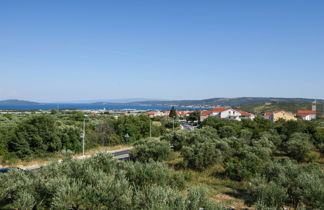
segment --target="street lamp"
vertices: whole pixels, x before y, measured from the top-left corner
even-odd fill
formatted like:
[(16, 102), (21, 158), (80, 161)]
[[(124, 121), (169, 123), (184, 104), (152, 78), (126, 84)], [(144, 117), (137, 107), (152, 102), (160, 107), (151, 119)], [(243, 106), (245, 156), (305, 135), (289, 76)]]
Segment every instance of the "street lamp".
[(150, 118), (150, 139), (152, 136), (152, 122)]
[(82, 154), (84, 157), (85, 143), (85, 132), (86, 120), (85, 122), (87, 115), (84, 115), (83, 124), (83, 131), (81, 136), (82, 138)]
[(173, 117), (173, 131), (174, 133), (174, 129), (175, 117)]

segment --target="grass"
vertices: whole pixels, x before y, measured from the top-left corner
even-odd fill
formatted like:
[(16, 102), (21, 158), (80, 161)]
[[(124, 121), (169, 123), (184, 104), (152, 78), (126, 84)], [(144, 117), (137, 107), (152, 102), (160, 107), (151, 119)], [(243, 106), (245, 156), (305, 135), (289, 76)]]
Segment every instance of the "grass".
[(245, 204), (245, 200), (248, 199), (248, 195), (246, 192), (246, 188), (242, 182), (233, 181), (216, 175), (224, 171), (223, 166), (215, 164), (214, 166), (208, 168), (203, 171), (198, 171), (189, 169), (185, 169), (181, 168), (182, 159), (179, 152), (177, 152), (174, 159), (166, 162), (169, 166), (175, 168), (178, 172), (183, 174), (187, 181), (189, 186), (202, 187), (206, 188), (208, 190), (210, 199), (216, 203), (220, 203), (226, 207), (233, 207), (236, 209), (253, 209)]
[(249, 197), (245, 191), (245, 187), (243, 183), (234, 181), (217, 176), (216, 174), (223, 171), (223, 168), (219, 165), (215, 165), (201, 172), (197, 171), (190, 170), (192, 176), (192, 180), (188, 183), (193, 186), (202, 186), (208, 189), (210, 196), (211, 200), (215, 201), (216, 203), (220, 203), (227, 207), (229, 206), (233, 207), (237, 209), (244, 209), (249, 207), (245, 205), (245, 200)]

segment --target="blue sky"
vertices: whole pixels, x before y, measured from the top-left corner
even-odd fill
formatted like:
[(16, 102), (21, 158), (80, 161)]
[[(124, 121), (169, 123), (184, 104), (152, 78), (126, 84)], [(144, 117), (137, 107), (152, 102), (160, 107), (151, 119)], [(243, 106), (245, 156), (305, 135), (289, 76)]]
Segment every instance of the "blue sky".
[(93, 99), (133, 98), (180, 99), (199, 99), (217, 97), (261, 96), (324, 98), (324, 0), (274, 0), (270, 1), (250, 0), (203, 0), (199, 1), (157, 0), (117, 0), (113, 1), (83, 0), (27, 0), (2, 0), (0, 4), (0, 99), (16, 98), (48, 102), (53, 101), (67, 101)]

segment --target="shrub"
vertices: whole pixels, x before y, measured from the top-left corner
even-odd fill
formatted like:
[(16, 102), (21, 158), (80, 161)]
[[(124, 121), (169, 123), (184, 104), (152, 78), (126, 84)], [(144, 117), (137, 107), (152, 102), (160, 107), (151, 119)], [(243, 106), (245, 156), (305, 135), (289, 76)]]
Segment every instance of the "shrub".
[[(214, 209), (220, 209), (221, 207), (210, 202), (206, 192), (199, 189), (186, 189), (184, 178), (178, 173), (172, 170), (168, 169), (167, 165), (157, 162), (144, 163), (138, 162), (118, 162), (111, 157), (113, 156), (106, 154), (100, 154), (85, 160), (66, 160), (61, 163), (54, 163), (35, 171), (28, 171), (12, 170), (4, 174), (0, 174), (0, 208), (3, 209), (182, 209), (187, 210), (195, 208)], [(189, 194), (186, 195), (179, 190), (183, 190)]]
[(130, 159), (135, 160), (143, 162), (147, 162), (151, 160), (157, 161), (161, 161), (166, 160), (170, 157), (172, 151), (168, 142), (164, 141), (161, 141), (153, 139), (145, 139), (147, 140), (142, 140), (136, 143), (134, 149), (130, 151)]
[(286, 144), (287, 152), (289, 156), (299, 161), (303, 161), (305, 158), (307, 153), (311, 152), (310, 151), (313, 147), (312, 143), (310, 141), (309, 136), (308, 134), (298, 133), (294, 133), (289, 139), (287, 143)]
[(253, 153), (246, 152), (246, 153), (238, 158), (237, 157), (225, 163), (225, 174), (230, 178), (237, 181), (248, 180), (255, 176), (256, 174), (261, 173), (264, 169), (264, 165), (263, 160)]
[(302, 165), (295, 164), (295, 163), (288, 159), (284, 159), (276, 161), (268, 167), (254, 179), (251, 182), (249, 189), (250, 194), (253, 201), (260, 203), (269, 207), (274, 206), (292, 205), (295, 208), (300, 207), (303, 203), (307, 208), (316, 209), (320, 209), (324, 208), (324, 203), (322, 202), (324, 199), (324, 176), (322, 170), (319, 166), (314, 164)]
[(203, 143), (198, 143), (189, 147), (184, 147), (181, 152), (185, 166), (190, 168), (197, 169), (201, 170), (219, 162), (220, 162), (221, 158), (222, 158), (222, 154), (220, 150), (216, 149), (216, 144), (208, 141)]
[(224, 126), (220, 128), (219, 129), (219, 134), (221, 138), (225, 138), (230, 137), (235, 135), (235, 132), (232, 126)]

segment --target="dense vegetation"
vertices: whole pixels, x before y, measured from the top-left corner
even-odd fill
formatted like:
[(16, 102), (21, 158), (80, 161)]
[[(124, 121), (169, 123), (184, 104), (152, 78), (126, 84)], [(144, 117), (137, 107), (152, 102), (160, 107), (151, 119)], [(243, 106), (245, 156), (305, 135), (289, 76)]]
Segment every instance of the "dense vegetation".
[(210, 117), (203, 122), (200, 129), (191, 132), (181, 131), (165, 134), (162, 139), (169, 142), (173, 147), (174, 150), (179, 152), (182, 159), (183, 160), (174, 167), (179, 168), (187, 168), (200, 171), (202, 173), (207, 169), (215, 165), (222, 167), (212, 175), (219, 178), (233, 180), (242, 183), (249, 196), (246, 200), (247, 205), (254, 204), (257, 209), (261, 209), (270, 208), (279, 209), (286, 205), (300, 208), (305, 207), (315, 209), (324, 209), (324, 178), (323, 167), (316, 162), (324, 155), (324, 127), (318, 122), (300, 121), (281, 121), (274, 123), (264, 119), (258, 118), (253, 121), (248, 120), (244, 120), (240, 122), (224, 120), (214, 117)]
[(21, 209), (162, 209), (197, 209), (202, 208), (207, 209), (222, 209), (221, 207), (209, 201), (205, 190), (196, 188), (188, 188), (183, 176), (173, 170), (169, 170), (166, 164), (155, 162), (144, 163), (136, 162), (118, 162), (112, 159), (112, 157), (106, 154), (100, 154), (96, 156), (85, 160), (77, 160), (67, 159), (62, 163), (54, 163), (36, 171), (26, 171), (12, 170), (5, 174), (0, 174), (0, 208)]
[(150, 118), (144, 115), (134, 116), (120, 116), (117, 120), (111, 116), (89, 116), (85, 118), (83, 113), (75, 112), (64, 114), (59, 114), (54, 111), (52, 115), (46, 114), (16, 115), (0, 115), (0, 156), (2, 156), (4, 161), (30, 158), (37, 157), (42, 157), (66, 149), (71, 150), (78, 153), (81, 149), (81, 137), (83, 124), (83, 120), (86, 119), (86, 149), (100, 145), (104, 146), (122, 144), (129, 144), (146, 137), (150, 136), (150, 126), (152, 136), (159, 136), (164, 133), (166, 129), (173, 126), (171, 120), (157, 118), (150, 122)]
[[(73, 160), (67, 157), (62, 164), (54, 163), (36, 171), (25, 172), (14, 170), (0, 176), (0, 206), (11, 208), (24, 207), (28, 209), (101, 209), (199, 209), (199, 207), (207, 209), (221, 209), (207, 199), (212, 195), (191, 186), (201, 185), (193, 181), (192, 174), (210, 179), (204, 183), (207, 188), (212, 179), (218, 179), (235, 186), (240, 186), (240, 193), (244, 194), (245, 205), (258, 209), (281, 209), (285, 206), (301, 209), (324, 209), (324, 179), (323, 166), (324, 144), (324, 121), (278, 121), (274, 123), (259, 117), (254, 120), (233, 121), (210, 117), (201, 122), (199, 129), (193, 131), (166, 129), (173, 127), (173, 119), (154, 118), (152, 123), (148, 117), (142, 115), (138, 116), (122, 116), (117, 119), (107, 116), (94, 116), (87, 119), (87, 146), (122, 144), (132, 144), (135, 148), (130, 152), (131, 162), (116, 162), (106, 155), (101, 155), (85, 160)], [(80, 150), (80, 135), (84, 117), (81, 113), (59, 114), (37, 115), (24, 116), (2, 115), (0, 122), (0, 146), (2, 154), (21, 158), (52, 153), (63, 149)], [(149, 138), (151, 128), (153, 138)], [(129, 134), (129, 139), (124, 135)]]

